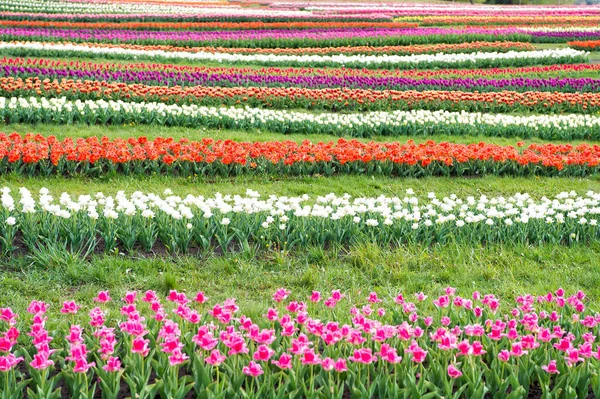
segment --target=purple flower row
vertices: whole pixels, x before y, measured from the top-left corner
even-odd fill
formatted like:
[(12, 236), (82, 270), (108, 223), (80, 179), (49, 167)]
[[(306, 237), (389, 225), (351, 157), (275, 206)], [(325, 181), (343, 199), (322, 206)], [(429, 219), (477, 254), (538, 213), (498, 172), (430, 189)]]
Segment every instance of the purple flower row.
[(282, 87), (296, 86), (314, 88), (330, 88), (345, 87), (350, 88), (404, 90), (412, 89), (423, 90), (474, 90), (485, 91), (508, 90), (579, 91), (591, 92), (600, 90), (600, 79), (586, 78), (525, 78), (495, 79), (473, 78), (437, 79), (418, 79), (399, 77), (355, 76), (307, 75), (279, 75), (228, 73), (179, 72), (145, 70), (139, 71), (134, 70), (112, 71), (97, 69), (64, 69), (12, 66), (7, 65), (0, 68), (0, 76), (25, 78), (33, 76), (52, 79), (83, 79), (167, 86), (217, 86), (234, 87), (257, 86)]
[(0, 35), (21, 36), (41, 36), (67, 39), (124, 40), (172, 40), (195, 41), (228, 40), (243, 40), (272, 38), (291, 39), (323, 39), (357, 37), (402, 36), (460, 35), (465, 34), (487, 34), (500, 35), (524, 33), (515, 29), (500, 29), (494, 30), (474, 28), (464, 29), (430, 28), (349, 28), (329, 29), (281, 30), (274, 29), (266, 30), (230, 30), (208, 31), (156, 31), (148, 30), (140, 31), (108, 29), (62, 29), (40, 28), (1, 28)]

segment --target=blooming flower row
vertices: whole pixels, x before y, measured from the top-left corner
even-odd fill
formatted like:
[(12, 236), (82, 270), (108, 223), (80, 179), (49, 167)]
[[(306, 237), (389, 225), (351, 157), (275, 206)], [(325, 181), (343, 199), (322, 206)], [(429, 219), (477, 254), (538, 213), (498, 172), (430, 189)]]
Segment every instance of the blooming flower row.
[(250, 87), (278, 87), (335, 88), (342, 87), (351, 89), (398, 90), (456, 90), (485, 92), (506, 90), (521, 91), (597, 92), (600, 88), (600, 79), (588, 78), (529, 78), (525, 77), (497, 79), (479, 78), (414, 78), (390, 76), (363, 76), (359, 75), (339, 76), (328, 74), (272, 75), (263, 71), (237, 73), (233, 70), (225, 69), (213, 73), (184, 71), (180, 72), (145, 70), (108, 70), (102, 67), (97, 69), (68, 67), (61, 68), (30, 67), (11, 65), (11, 59), (3, 67), (0, 59), (0, 77), (52, 79), (90, 79), (108, 82), (139, 83), (150, 85), (183, 86)]
[(283, 109), (295, 108), (341, 110), (391, 110), (426, 109), (455, 111), (493, 111), (497, 112), (528, 111), (544, 113), (563, 112), (594, 113), (600, 109), (600, 93), (570, 93), (533, 91), (521, 92), (512, 91), (480, 92), (434, 90), (424, 91), (408, 90), (404, 91), (390, 90), (351, 89), (342, 88), (314, 89), (296, 87), (258, 87), (154, 86), (139, 84), (86, 80), (54, 80), (34, 78), (11, 78), (0, 78), (0, 95), (14, 97), (36, 96), (47, 97), (65, 96), (69, 99), (81, 100), (92, 99), (138, 101), (158, 101), (166, 103), (182, 103), (215, 106), (245, 104), (243, 105)]
[[(478, 15), (456, 15), (407, 17), (396, 18), (397, 21), (416, 22), (421, 26), (438, 26), (449, 25), (453, 26), (462, 25), (474, 26), (481, 25), (499, 25), (518, 26), (535, 25), (548, 26), (552, 25), (565, 26), (581, 26), (585, 25), (596, 26), (600, 23), (600, 16), (596, 15), (539, 15), (535, 16), (527, 15), (503, 15), (484, 16)], [(511, 8), (510, 13), (514, 11)]]
[(472, 145), (428, 142), (422, 144), (378, 143), (366, 143), (341, 139), (337, 142), (313, 143), (307, 140), (300, 144), (290, 141), (278, 142), (239, 142), (207, 139), (197, 142), (186, 139), (158, 138), (152, 141), (145, 137), (113, 140), (106, 138), (66, 139), (61, 142), (53, 136), (6, 134), (0, 132), (0, 173), (5, 174), (10, 172), (36, 174), (78, 174), (99, 175), (105, 172), (181, 174), (185, 176), (208, 175), (233, 175), (251, 172), (264, 173), (309, 175), (313, 174), (356, 173), (419, 176), (435, 174), (451, 175), (516, 174), (555, 174), (579, 176), (598, 173), (600, 161), (600, 147), (587, 145), (531, 145), (521, 150), (514, 147), (481, 143)]
[(242, 22), (224, 22), (220, 21), (202, 22), (129, 22), (125, 21), (113, 22), (87, 22), (53, 21), (25, 20), (16, 21), (12, 20), (0, 20), (0, 27), (37, 27), (95, 29), (118, 29), (161, 30), (211, 30), (230, 29), (234, 30), (270, 29), (307, 29), (326, 28), (330, 29), (351, 28), (397, 28), (418, 27), (417, 23), (384, 21), (386, 22), (371, 21), (301, 21), (267, 22), (260, 21)]
[[(126, 73), (130, 71), (135, 72), (149, 71), (168, 72), (176, 72), (192, 74), (197, 73), (210, 75), (227, 73), (245, 75), (283, 76), (287, 77), (321, 75), (343, 78), (350, 77), (399, 77), (419, 79), (448, 78), (466, 78), (491, 77), (500, 78), (529, 77), (547, 78), (566, 74), (575, 77), (600, 71), (600, 64), (556, 64), (545, 66), (510, 68), (452, 69), (430, 70), (370, 69), (338, 68), (297, 68), (289, 67), (285, 68), (267, 67), (262, 68), (242, 67), (208, 67), (161, 63), (129, 62), (125, 63), (111, 62), (68, 61), (43, 58), (17, 58), (5, 57), (0, 60), (0, 65), (36, 68), (58, 68), (109, 71)], [(161, 46), (131, 46), (137, 49), (160, 49), (165, 50), (174, 49)]]
[(43, 250), (45, 241), (59, 239), (74, 253), (91, 253), (101, 243), (105, 251), (153, 251), (158, 246), (175, 253), (194, 251), (211, 252), (217, 249), (224, 252), (244, 250), (285, 250), (327, 246), (345, 246), (367, 242), (382, 246), (415, 243), (426, 245), (471, 242), (529, 245), (544, 243), (565, 245), (597, 243), (600, 239), (598, 216), (600, 212), (600, 194), (592, 192), (580, 197), (576, 192), (558, 194), (555, 198), (532, 199), (528, 194), (519, 194), (509, 197), (489, 198), (485, 196), (460, 198), (455, 195), (441, 199), (431, 192), (428, 201), (421, 202), (410, 189), (405, 197), (351, 198), (348, 194), (340, 197), (333, 194), (312, 199), (307, 195), (300, 197), (279, 197), (272, 195), (263, 200), (258, 193), (248, 190), (246, 196), (225, 196), (218, 194), (211, 198), (188, 196), (182, 199), (167, 190), (164, 197), (138, 192), (129, 197), (120, 191), (114, 198), (98, 193), (94, 195), (81, 195), (74, 199), (64, 192), (57, 202), (47, 189), (42, 189), (37, 201), (26, 188), (20, 188), (20, 197), (14, 198), (5, 186), (0, 197), (0, 248), (6, 256), (18, 248), (21, 252)]
[[(217, 47), (184, 47), (164, 45), (147, 46), (126, 44), (112, 45), (105, 43), (81, 43), (87, 47), (117, 47), (125, 49), (150, 50), (161, 50), (170, 52), (209, 53), (254, 54), (294, 55), (311, 54), (326, 55), (349, 54), (387, 54), (400, 55), (446, 53), (467, 53), (480, 51), (484, 52), (493, 51), (499, 52), (514, 51), (528, 51), (535, 50), (535, 46), (530, 43), (503, 41), (479, 41), (462, 43), (446, 44), (432, 44), (397, 46), (359, 46), (300, 48), (251, 48), (235, 47), (231, 48)], [(61, 45), (61, 43), (50, 42), (49, 44)]]
[[(409, 392), (411, 397), (438, 396), (458, 398), (472, 398), (489, 392), (524, 399), (537, 388), (547, 397), (564, 389), (576, 396), (586, 396), (589, 390), (600, 394), (595, 374), (600, 366), (600, 351), (595, 333), (600, 317), (588, 309), (590, 301), (582, 291), (569, 296), (561, 289), (539, 296), (528, 294), (517, 296), (511, 312), (500, 312), (500, 299), (494, 295), (475, 292), (467, 297), (459, 296), (455, 288), (449, 287), (432, 301), (422, 292), (412, 296), (396, 293), (393, 301), (374, 292), (352, 304), (340, 290), (297, 297), (282, 287), (273, 294), (272, 306), (254, 320), (243, 314), (234, 297), (211, 306), (204, 291), (192, 295), (172, 290), (164, 300), (154, 291), (127, 291), (121, 300), (113, 299), (108, 291), (99, 291), (94, 307), (88, 308), (65, 298), (58, 316), (48, 316), (53, 304), (33, 300), (27, 309), (28, 315), (15, 313), (10, 307), (0, 308), (0, 377), (7, 390), (16, 396), (23, 396), (25, 387), (42, 397), (61, 396), (60, 388), (55, 388), (62, 378), (71, 397), (93, 397), (97, 391), (105, 398), (117, 398), (124, 393), (120, 383), (125, 382), (131, 397), (159, 397), (184, 398), (192, 389), (196, 395), (247, 397), (300, 395), (307, 398), (317, 398), (316, 392), (329, 392), (329, 397), (358, 396), (396, 397), (402, 392)], [(434, 313), (423, 310), (429, 306), (437, 308)], [(325, 319), (317, 318), (318, 312), (329, 315)], [(72, 321), (76, 316), (83, 321), (78, 324)], [(58, 327), (50, 333), (50, 322)], [(63, 372), (52, 373), (59, 366)]]
[(387, 112), (383, 111), (363, 113), (306, 113), (294, 111), (227, 107), (205, 107), (193, 105), (167, 105), (163, 103), (131, 103), (120, 101), (78, 101), (69, 101), (65, 97), (48, 99), (44, 98), (0, 98), (0, 118), (11, 123), (59, 123), (112, 124), (116, 125), (133, 123), (175, 126), (245, 129), (263, 129), (277, 133), (318, 134), (330, 134), (338, 136), (368, 137), (381, 135), (388, 136), (429, 135), (441, 131), (448, 135), (479, 135), (530, 138), (537, 137), (544, 139), (600, 139), (600, 118), (593, 115), (513, 115), (420, 110)]
[(600, 40), (589, 40), (587, 41), (574, 41), (566, 43), (571, 47), (571, 48), (588, 51), (597, 51), (600, 47)]
[(569, 48), (524, 51), (488, 52), (420, 54), (404, 55), (348, 55), (344, 54), (330, 55), (299, 55), (220, 53), (200, 51), (196, 52), (153, 50), (104, 46), (100, 47), (81, 44), (29, 42), (0, 42), (0, 49), (21, 56), (49, 56), (55, 53), (64, 56), (74, 56), (81, 55), (97, 57), (139, 58), (166, 60), (181, 59), (196, 61), (206, 61), (231, 64), (292, 65), (366, 67), (383, 67), (399, 69), (413, 69), (417, 66), (427, 68), (460, 68), (516, 66), (582, 62), (587, 60), (589, 53)]

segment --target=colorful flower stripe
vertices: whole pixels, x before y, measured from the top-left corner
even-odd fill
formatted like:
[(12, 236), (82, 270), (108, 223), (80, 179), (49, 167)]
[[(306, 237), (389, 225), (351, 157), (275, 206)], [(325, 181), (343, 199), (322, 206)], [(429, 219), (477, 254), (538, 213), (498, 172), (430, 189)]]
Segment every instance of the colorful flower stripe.
[(97, 29), (102, 30), (107, 29), (166, 30), (216, 30), (220, 29), (229, 30), (280, 29), (286, 30), (291, 29), (320, 29), (325, 28), (329, 29), (368, 28), (413, 28), (419, 25), (415, 23), (403, 22), (382, 22), (374, 21), (362, 22), (330, 21), (321, 22), (313, 21), (306, 21), (264, 22), (260, 21), (246, 22), (132, 22), (75, 22), (53, 21), (21, 20), (23, 21), (0, 20), (0, 26), (7, 27), (25, 27), (34, 28), (45, 27), (59, 29)]
[[(248, 189), (246, 196), (224, 196), (217, 193), (214, 198), (190, 195), (183, 198), (175, 196), (167, 190), (163, 199), (159, 195), (136, 192), (129, 198), (121, 190), (115, 198), (102, 195), (80, 195), (74, 200), (65, 192), (56, 201), (45, 188), (36, 200), (25, 188), (19, 189), (20, 195), (14, 199), (5, 186), (0, 197), (0, 250), (6, 255), (16, 249), (15, 236), (19, 236), (20, 251), (34, 251), (49, 240), (59, 239), (72, 251), (93, 250), (100, 241), (106, 252), (120, 251), (131, 252), (138, 248), (148, 252), (160, 246), (174, 252), (186, 253), (193, 250), (229, 252), (252, 248), (275, 251), (367, 243), (384, 246), (412, 243), (430, 244), (483, 243), (538, 245), (543, 243), (562, 245), (599, 243), (598, 214), (600, 210), (600, 194), (590, 191), (584, 196), (564, 192), (552, 199), (534, 200), (526, 194), (498, 198), (474, 197), (460, 198), (454, 195), (442, 200), (431, 193), (429, 201), (423, 201), (410, 194), (402, 197), (353, 198), (348, 195), (338, 197), (333, 194), (312, 199), (307, 195), (299, 197), (280, 197), (272, 195), (262, 200), (259, 194)], [(442, 162), (437, 168), (447, 168)]]
[(163, 45), (148, 46), (121, 44), (117, 46), (104, 43), (83, 43), (79, 44), (87, 47), (108, 48), (117, 48), (140, 50), (160, 50), (169, 52), (210, 53), (252, 54), (272, 54), (303, 55), (308, 54), (327, 55), (350, 54), (392, 54), (399, 55), (422, 54), (430, 54), (443, 52), (450, 53), (457, 53), (487, 51), (494, 51), (503, 52), (512, 50), (531, 51), (537, 48), (529, 43), (503, 41), (501, 42), (472, 42), (453, 44), (432, 44), (405, 46), (381, 46), (377, 47), (369, 46), (323, 47), (309, 48), (236, 48), (214, 47), (183, 47)]
[(229, 105), (240, 104), (285, 109), (291, 108), (349, 110), (431, 109), (502, 112), (522, 110), (527, 111), (596, 113), (600, 108), (600, 93), (518, 92), (507, 91), (482, 93), (458, 91), (409, 91), (354, 89), (324, 89), (249, 87), (204, 87), (198, 86), (184, 87), (152, 86), (111, 82), (63, 80), (59, 81), (44, 80), (37, 78), (0, 78), (0, 95), (12, 97), (35, 96), (64, 96), (70, 99), (92, 99), (142, 101), (158, 101), (168, 103), (185, 103), (201, 105)]
[(594, 41), (574, 41), (566, 43), (570, 46), (570, 47), (586, 51), (598, 51), (600, 48), (600, 40), (596, 40)]
[[(98, 292), (93, 306), (84, 306), (64, 296), (62, 305), (31, 300), (26, 315), (16, 313), (9, 307), (2, 308), (1, 329), (6, 354), (0, 357), (5, 385), (13, 393), (23, 397), (25, 388), (49, 397), (61, 380), (72, 391), (88, 397), (100, 396), (110, 398), (125, 396), (126, 380), (132, 397), (174, 397), (178, 395), (222, 397), (229, 391), (237, 393), (235, 397), (256, 398), (268, 393), (280, 397), (312, 397), (315, 391), (331, 392), (336, 397), (356, 396), (367, 397), (372, 393), (410, 392), (412, 397), (472, 398), (479, 392), (491, 392), (513, 398), (524, 398), (536, 391), (535, 384), (542, 381), (542, 395), (551, 396), (551, 387), (559, 386), (570, 392), (600, 394), (594, 377), (600, 368), (600, 351), (594, 332), (599, 322), (591, 301), (582, 290), (570, 296), (561, 289), (538, 296), (530, 294), (520, 295), (507, 304), (493, 294), (475, 292), (462, 298), (454, 287), (449, 287), (428, 301), (426, 293), (393, 293), (393, 300), (374, 291), (355, 299), (339, 290), (298, 295), (284, 288), (277, 289), (264, 313), (253, 320), (243, 313), (234, 297), (210, 306), (208, 295), (203, 291), (188, 293), (171, 290), (164, 299), (151, 289), (143, 293), (130, 291), (117, 295), (108, 291)], [(500, 307), (514, 308), (505, 314)]]
[(86, 70), (117, 71), (148, 71), (214, 74), (244, 74), (272, 76), (303, 76), (320, 75), (342, 77), (409, 77), (413, 78), (472, 77), (500, 77), (511, 78), (515, 76), (552, 77), (568, 74), (572, 76), (580, 74), (588, 74), (600, 71), (600, 64), (559, 64), (537, 67), (501, 68), (425, 70), (403, 70), (339, 68), (278, 68), (274, 67), (264, 68), (236, 67), (207, 67), (171, 64), (138, 62), (134, 63), (96, 63), (85, 61), (67, 61), (50, 59), (30, 58), (9, 58), (5, 57), (0, 60), (0, 65), (48, 68), (72, 68)]
[(138, 124), (197, 127), (203, 126), (212, 128), (241, 130), (258, 129), (287, 134), (330, 134), (339, 136), (369, 137), (378, 135), (392, 137), (436, 134), (442, 131), (448, 135), (476, 135), (530, 138), (535, 137), (551, 140), (600, 139), (600, 117), (591, 115), (515, 115), (416, 110), (406, 111), (359, 113), (305, 113), (285, 110), (281, 111), (251, 108), (201, 107), (194, 105), (167, 105), (163, 103), (133, 103), (118, 101), (69, 101), (64, 98), (41, 99), (7, 98), (0, 97), (0, 118), (7, 123), (49, 123), (64, 124), (79, 123), (108, 125)]
[(64, 69), (0, 65), (0, 77), (52, 79), (90, 79), (109, 82), (138, 83), (156, 85), (179, 86), (254, 87), (285, 87), (330, 88), (344, 87), (349, 89), (402, 90), (443, 90), (484, 91), (482, 92), (509, 90), (514, 91), (527, 91), (536, 90), (541, 91), (580, 92), (592, 92), (600, 90), (600, 79), (586, 78), (522, 78), (502, 79), (466, 78), (442, 79), (391, 77), (342, 76), (320, 75), (302, 75), (292, 76), (225, 72), (212, 74), (192, 72), (131, 71), (110, 71), (99, 69)]
[[(480, 143), (471, 145), (427, 142), (423, 144), (377, 143), (363, 143), (353, 140), (314, 144), (308, 141), (299, 144), (290, 141), (278, 142), (238, 142), (207, 139), (197, 142), (186, 139), (176, 141), (170, 138), (149, 141), (145, 137), (111, 140), (107, 138), (67, 139), (61, 142), (52, 137), (0, 133), (0, 173), (22, 172), (25, 166), (28, 175), (43, 174), (80, 174), (96, 176), (106, 171), (125, 173), (144, 173), (153, 174), (165, 172), (165, 164), (170, 165), (168, 172), (188, 177), (194, 175), (221, 175), (230, 176), (254, 170), (258, 173), (313, 175), (313, 174), (356, 173), (417, 176), (441, 174), (445, 175), (530, 174), (571, 175), (580, 176), (598, 173), (600, 161), (600, 147), (587, 145), (531, 145), (522, 151), (514, 147)], [(443, 164), (448, 168), (439, 168)]]
[(182, 51), (170, 52), (159, 50), (133, 49), (109, 46), (97, 47), (89, 47), (83, 44), (67, 44), (32, 42), (0, 42), (0, 48), (4, 53), (19, 56), (51, 56), (55, 54), (62, 57), (68, 56), (129, 58), (133, 59), (142, 58), (158, 60), (185, 59), (184, 60), (235, 64), (284, 65), (338, 66), (340, 65), (361, 68), (380, 68), (384, 67), (399, 69), (458, 67), (476, 67), (521, 66), (535, 64), (576, 63), (588, 60), (589, 53), (567, 48), (525, 51), (421, 54), (407, 55), (346, 55), (342, 54), (329, 56), (325, 55), (288, 55), (254, 54), (186, 52)]
[(600, 24), (600, 16), (596, 15), (591, 16), (579, 15), (551, 16), (527, 16), (517, 15), (515, 16), (439, 16), (417, 17), (409, 17), (397, 18), (396, 20), (402, 22), (417, 22), (419, 26), (468, 25), (474, 26), (479, 25), (505, 25), (509, 26), (530, 25), (548, 25), (571, 26), (580, 26), (584, 25), (597, 26)]
[(91, 14), (79, 13), (75, 14), (6, 12), (0, 12), (0, 20), (10, 20), (19, 21), (35, 19), (41, 21), (101, 22), (109, 22), (185, 22), (257, 22), (307, 22), (311, 21), (320, 22), (338, 22), (342, 20), (346, 22), (359, 22), (363, 21), (384, 22), (392, 22), (392, 17), (385, 15), (361, 14), (353, 15), (329, 13), (325, 14), (305, 13), (295, 13), (289, 10), (285, 11), (265, 13), (257, 14), (246, 8), (243, 13), (217, 14), (208, 9), (201, 14), (151, 14), (147, 13), (141, 14)]
[[(477, 41), (495, 41), (504, 40), (525, 42), (533, 40), (533, 32), (527, 32), (515, 29), (482, 29), (476, 28), (460, 29), (438, 28), (358, 29), (253, 30), (191, 31), (153, 31), (58, 29), (32, 28), (23, 29), (17, 28), (0, 28), (0, 38), (7, 40), (93, 42), (102, 42), (140, 44), (165, 44), (183, 47), (193, 46), (256, 47), (278, 48), (285, 47), (317, 47), (375, 45), (403, 45), (445, 43), (457, 43)], [(587, 37), (597, 33), (585, 31), (580, 35), (575, 32), (538, 32), (540, 41), (560, 42)]]

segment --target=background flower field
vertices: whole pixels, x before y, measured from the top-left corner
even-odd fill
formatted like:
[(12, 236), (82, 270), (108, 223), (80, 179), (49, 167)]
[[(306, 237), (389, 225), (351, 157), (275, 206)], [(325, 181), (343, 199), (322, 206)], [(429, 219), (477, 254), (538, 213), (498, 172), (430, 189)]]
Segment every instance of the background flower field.
[(600, 6), (503, 6), (439, 3), (298, 2), (136, 1), (0, 0), (0, 397), (161, 397), (431, 397), (587, 398), (600, 393), (600, 358), (597, 341), (600, 292)]

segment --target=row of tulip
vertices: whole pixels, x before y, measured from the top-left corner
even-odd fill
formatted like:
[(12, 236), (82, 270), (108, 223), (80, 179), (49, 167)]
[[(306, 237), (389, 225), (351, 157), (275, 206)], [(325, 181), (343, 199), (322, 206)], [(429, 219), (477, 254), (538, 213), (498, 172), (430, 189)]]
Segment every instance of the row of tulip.
[(421, 26), (445, 26), (443, 25), (457, 26), (461, 25), (474, 26), (483, 25), (524, 26), (528, 25), (549, 26), (555, 25), (560, 26), (598, 26), (600, 23), (600, 15), (538, 15), (534, 16), (528, 15), (495, 15), (491, 16), (473, 15), (446, 15), (444, 16), (418, 16), (394, 18), (399, 22), (414, 22)]
[(527, 138), (536, 137), (548, 140), (600, 139), (600, 118), (593, 115), (516, 115), (417, 110), (406, 111), (358, 113), (307, 113), (284, 110), (270, 110), (251, 108), (203, 107), (192, 105), (167, 105), (163, 103), (131, 103), (119, 101), (68, 101), (65, 97), (51, 99), (23, 98), (0, 98), (0, 117), (7, 123), (44, 123), (67, 124), (78, 123), (112, 125), (132, 124), (170, 126), (201, 127), (242, 130), (256, 129), (285, 134), (326, 134), (355, 137), (388, 136), (392, 137), (418, 135), (425, 136), (442, 132), (447, 135), (479, 135), (495, 137), (516, 137)]
[(58, 140), (53, 136), (6, 134), (0, 132), (0, 173), (21, 173), (29, 175), (83, 175), (95, 177), (106, 173), (179, 175), (186, 177), (202, 175), (213, 177), (219, 175), (227, 177), (244, 174), (311, 175), (323, 175), (355, 173), (415, 177), (435, 175), (455, 176), (508, 175), (543, 175), (584, 176), (600, 172), (600, 147), (584, 144), (576, 146), (547, 144), (541, 145), (532, 144), (524, 148), (483, 143), (464, 145), (428, 141), (419, 145), (411, 141), (405, 144), (350, 141), (340, 139), (336, 142), (312, 143), (306, 140), (299, 144), (291, 141), (261, 142), (240, 142), (206, 139), (199, 141), (184, 139), (177, 141), (171, 138), (158, 138), (150, 141), (145, 137), (112, 140), (98, 137)]
[(425, 78), (350, 76), (339, 76), (312, 74), (289, 76), (260, 73), (237, 73), (227, 70), (218, 73), (178, 72), (119, 70), (94, 69), (29, 67), (8, 65), (2, 66), (0, 60), (0, 77), (33, 78), (58, 80), (67, 79), (88, 79), (108, 82), (137, 83), (149, 85), (184, 86), (235, 87), (299, 87), (323, 89), (343, 87), (349, 89), (393, 90), (453, 90), (486, 92), (507, 90), (521, 92), (525, 91), (596, 92), (600, 90), (600, 79), (588, 78), (506, 78), (502, 79), (470, 78), (435, 79)]
[[(0, 39), (5, 41), (18, 40), (52, 42), (99, 42), (139, 44), (150, 45), (163, 44), (183, 47), (198, 46), (264, 48), (293, 48), (316, 47), (355, 46), (367, 45), (382, 46), (445, 43), (457, 43), (477, 41), (500, 41), (505, 40), (525, 42), (532, 41), (534, 37), (532, 33), (513, 29), (502, 31), (486, 29), (405, 28), (393, 29), (378, 28), (348, 29), (321, 29), (287, 30), (276, 29), (256, 30), (188, 31), (140, 31), (118, 30), (21, 28), (0, 28)], [(541, 36), (550, 36), (552, 42), (563, 42), (561, 34), (572, 40), (595, 37), (592, 32), (541, 32)]]
[(600, 193), (588, 192), (584, 197), (574, 193), (562, 193), (554, 198), (531, 199), (527, 194), (516, 194), (510, 197), (489, 198), (485, 196), (460, 198), (455, 195), (440, 200), (431, 192), (428, 201), (422, 202), (409, 191), (406, 197), (351, 198), (348, 194), (340, 197), (333, 194), (312, 199), (307, 195), (300, 197), (279, 197), (272, 195), (263, 200), (258, 193), (248, 190), (245, 196), (179, 197), (167, 190), (164, 197), (138, 192), (129, 197), (120, 191), (115, 197), (100, 194), (81, 195), (74, 199), (64, 192), (58, 201), (45, 189), (41, 190), (37, 201), (26, 188), (19, 189), (20, 197), (14, 198), (5, 186), (0, 197), (0, 249), (6, 256), (14, 252), (42, 251), (51, 243), (58, 243), (64, 248), (76, 254), (90, 254), (95, 251), (151, 252), (160, 249), (178, 253), (193, 251), (212, 252), (216, 250), (224, 252), (303, 249), (311, 247), (342, 247), (369, 242), (384, 247), (409, 243), (423, 244), (494, 243), (506, 245), (571, 245), (599, 243), (600, 235), (597, 216), (600, 211)]
[(440, 78), (475, 78), (484, 77), (507, 78), (519, 77), (546, 78), (566, 75), (571, 77), (586, 76), (600, 71), (600, 64), (556, 64), (545, 66), (506, 68), (456, 69), (427, 70), (375, 69), (333, 68), (289, 68), (266, 67), (261, 68), (243, 67), (213, 67), (141, 62), (129, 63), (97, 63), (89, 61), (67, 61), (58, 59), (30, 58), (10, 58), (6, 56), (0, 59), (0, 66), (36, 68), (50, 68), (94, 70), (129, 73), (149, 71), (186, 73), (191, 74), (197, 73), (211, 75), (228, 73), (246, 75), (283, 76), (288, 77), (321, 75), (341, 78), (350, 77), (373, 77), (427, 79)]
[(537, 389), (544, 397), (585, 398), (590, 390), (600, 396), (600, 354), (594, 333), (600, 318), (590, 310), (592, 303), (582, 291), (569, 296), (561, 289), (539, 296), (528, 294), (516, 296), (511, 312), (500, 310), (501, 300), (494, 295), (476, 292), (462, 298), (453, 287), (448, 287), (431, 301), (423, 291), (410, 296), (398, 293), (393, 300), (374, 291), (364, 298), (354, 299), (339, 290), (300, 296), (284, 288), (277, 289), (263, 315), (254, 320), (244, 314), (234, 297), (210, 306), (203, 290), (192, 295), (173, 290), (162, 300), (155, 291), (127, 291), (119, 301), (107, 291), (99, 291), (93, 306), (86, 307), (66, 298), (55, 314), (52, 310), (56, 305), (33, 299), (27, 309), (28, 317), (21, 317), (9, 307), (2, 308), (0, 318), (4, 356), (0, 356), (0, 374), (4, 398), (22, 398), (27, 390), (28, 398), (91, 398), (114, 399), (124, 396), (147, 399), (158, 397), (180, 399), (190, 396), (228, 398), (292, 397), (337, 399), (345, 397), (446, 398), (526, 398)]
[[(207, 53), (256, 54), (289, 55), (337, 55), (341, 54), (352, 55), (368, 55), (377, 54), (400, 55), (445, 53), (503, 52), (511, 51), (530, 51), (535, 50), (535, 46), (530, 43), (504, 41), (488, 42), (477, 42), (471, 42), (448, 44), (432, 44), (401, 46), (360, 46), (301, 48), (249, 48), (237, 47), (233, 48), (215, 47), (184, 47), (164, 45), (145, 46), (122, 44), (113, 47), (142, 50), (161, 50), (170, 52)], [(88, 47), (112, 47), (99, 43), (84, 43)]]
[(457, 111), (496, 112), (529, 111), (543, 113), (565, 112), (594, 113), (600, 110), (600, 93), (569, 93), (533, 91), (523, 92), (508, 91), (492, 92), (439, 91), (347, 89), (314, 89), (291, 87), (252, 87), (158, 86), (87, 80), (54, 80), (34, 78), (21, 79), (22, 78), (0, 78), (0, 95), (10, 97), (27, 97), (31, 96), (52, 97), (62, 96), (72, 100), (122, 100), (135, 102), (154, 101), (172, 104), (177, 103), (216, 106), (244, 104), (242, 105), (281, 109), (299, 108), (310, 109), (349, 110), (400, 110), (423, 109)]
[(568, 42), (567, 44), (572, 48), (587, 51), (596, 51), (600, 50), (600, 40), (589, 40), (587, 41), (576, 41)]
[[(174, 2), (161, 1), (145, 2), (130, 0), (126, 2), (110, 3), (96, 1), (87, 3), (67, 1), (19, 0), (4, 0), (1, 5), (1, 9), (14, 12), (62, 13), (67, 15), (86, 13), (106, 15), (113, 17), (135, 13), (142, 15), (153, 14), (163, 16), (188, 16), (205, 15), (212, 12), (218, 12), (220, 16), (235, 16), (245, 12), (258, 18), (275, 14), (284, 16), (286, 11), (290, 16), (323, 15), (384, 15), (388, 16), (419, 15), (506, 15), (506, 8), (503, 6), (446, 4), (365, 3), (342, 3), (278, 2), (271, 2), (267, 5), (247, 1), (241, 5), (216, 1)], [(511, 7), (511, 14), (524, 16), (569, 15), (575, 16), (596, 15), (600, 13), (597, 8), (584, 5), (558, 6), (531, 6)]]
[(581, 27), (577, 29), (551, 30), (540, 28), (466, 28), (462, 29), (446, 28), (425, 28), (353, 28), (286, 30), (280, 29), (200, 31), (174, 31), (79, 29), (21, 28), (0, 28), (0, 39), (5, 40), (21, 40), (55, 42), (105, 42), (155, 45), (162, 44), (184, 47), (203, 45), (208, 46), (257, 48), (357, 46), (365, 45), (386, 46), (443, 43), (458, 43), (478, 41), (512, 41), (546, 43), (564, 43), (575, 40), (588, 40), (600, 38), (600, 31), (595, 27), (588, 29)]
[(26, 20), (17, 21), (0, 19), (0, 27), (26, 27), (30, 28), (47, 27), (59, 29), (97, 29), (101, 30), (112, 29), (151, 30), (243, 30), (270, 29), (280, 29), (284, 30), (295, 29), (345, 29), (368, 28), (399, 28), (418, 27), (417, 23), (385, 21), (295, 21), (269, 22), (260, 21), (238, 22), (213, 21), (207, 22), (145, 22), (141, 21), (129, 22), (125, 21), (113, 22), (88, 22), (54, 21)]
[(338, 54), (330, 55), (308, 54), (303, 55), (287, 54), (260, 54), (220, 53), (200, 51), (196, 52), (153, 50), (107, 46), (97, 47), (86, 44), (27, 42), (0, 42), (0, 49), (3, 53), (18, 56), (93, 57), (127, 59), (135, 59), (205, 61), (220, 63), (298, 66), (331, 66), (338, 67), (410, 69), (419, 68), (471, 68), (494, 67), (516, 67), (530, 65), (549, 65), (565, 63), (579, 63), (588, 61), (589, 52), (566, 48), (524, 51), (520, 49), (516, 50), (483, 52), (478, 50), (471, 53), (445, 53), (400, 55), (376, 54), (369, 55), (361, 54)]
[(274, 12), (273, 11), (260, 13), (256, 10), (244, 9), (244, 13), (216, 13), (212, 10), (206, 10), (201, 14), (152, 14), (148, 13), (138, 14), (98, 14), (80, 13), (72, 14), (68, 13), (16, 12), (0, 11), (0, 20), (13, 21), (30, 21), (34, 18), (40, 21), (96, 22), (147, 22), (168, 23), (181, 22), (185, 23), (194, 22), (215, 22), (215, 21), (236, 23), (261, 21), (262, 22), (337, 22), (341, 21), (350, 22), (392, 22), (392, 17), (385, 15), (362, 14), (310, 13), (300, 13), (289, 10)]
[[(110, 14), (114, 15), (125, 14), (142, 14), (146, 13), (172, 16), (177, 15), (196, 15), (204, 13), (211, 13), (237, 15), (248, 13), (248, 8), (234, 5), (230, 5), (220, 1), (204, 1), (188, 5), (180, 3), (173, 4), (156, 2), (152, 4), (146, 2), (137, 4), (133, 1), (123, 2), (88, 2), (33, 0), (3, 0), (0, 4), (0, 11), (9, 12), (41, 13), (92, 14)], [(257, 16), (273, 14), (280, 15), (288, 13), (292, 15), (311, 15), (311, 12), (302, 11), (293, 8), (279, 11), (267, 9), (254, 9), (253, 4), (248, 2), (252, 14)]]

